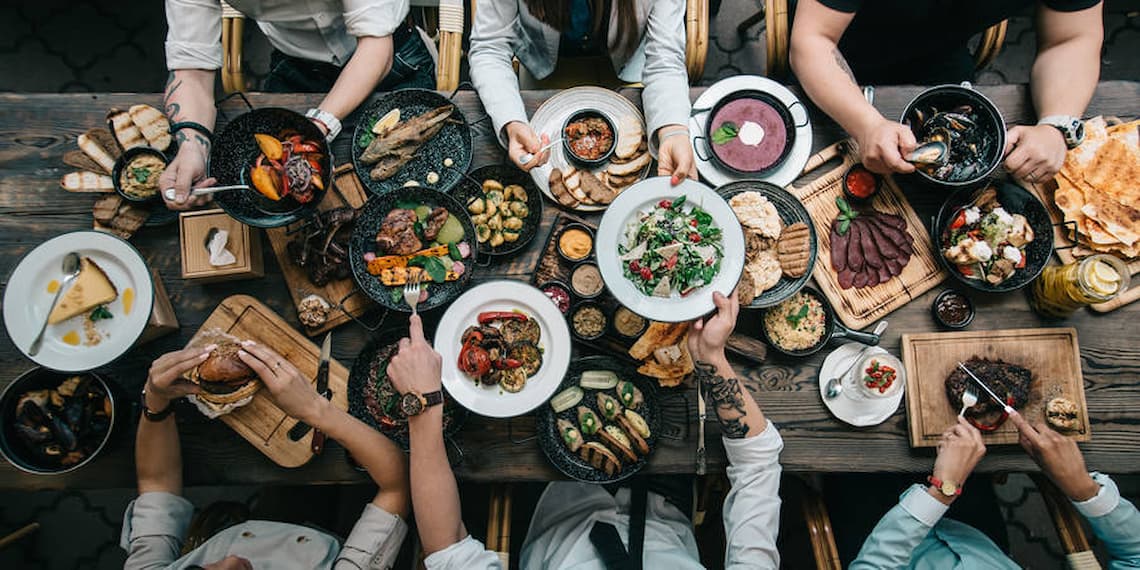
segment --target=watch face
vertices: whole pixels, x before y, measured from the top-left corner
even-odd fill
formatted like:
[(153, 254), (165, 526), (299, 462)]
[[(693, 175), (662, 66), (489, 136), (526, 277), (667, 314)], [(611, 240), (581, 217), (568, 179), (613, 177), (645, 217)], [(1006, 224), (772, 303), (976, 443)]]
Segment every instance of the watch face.
[(943, 494), (949, 496), (953, 496), (956, 492), (956, 487), (953, 483), (946, 481), (948, 482), (943, 482), (940, 489)]
[(410, 392), (403, 395), (400, 403), (401, 409), (406, 416), (414, 416), (423, 412), (424, 408), (424, 404), (420, 397), (416, 394)]
[(1078, 120), (1074, 121), (1074, 136), (1077, 141), (1083, 141), (1085, 134), (1084, 123)]

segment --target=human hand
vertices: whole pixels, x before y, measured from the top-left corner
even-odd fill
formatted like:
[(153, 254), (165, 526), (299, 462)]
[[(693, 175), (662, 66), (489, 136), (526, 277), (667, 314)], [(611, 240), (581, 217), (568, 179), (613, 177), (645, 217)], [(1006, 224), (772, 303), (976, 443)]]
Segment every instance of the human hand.
[(1064, 137), (1058, 129), (1049, 125), (1037, 125), (1035, 126), (1016, 126), (1008, 130), (1004, 153), (1006, 154), (1005, 167), (1014, 177), (1030, 182), (1039, 182), (1053, 178), (1063, 165), (1067, 149)]
[(917, 144), (914, 134), (908, 126), (880, 117), (878, 120), (854, 135), (859, 148), (862, 163), (867, 169), (880, 174), (888, 174), (892, 172), (905, 173), (914, 172), (915, 166), (902, 158), (913, 151)]
[[(537, 151), (550, 142), (549, 136), (544, 134), (539, 138), (530, 125), (519, 121), (512, 121), (505, 126), (509, 140), (508, 149), (508, 156), (521, 170), (528, 171), (546, 163), (550, 155), (549, 149), (540, 153)], [(529, 153), (534, 155), (525, 165), (521, 161), (522, 156)]]
[[(181, 142), (177, 154), (160, 176), (159, 181), (160, 193), (168, 208), (174, 210), (186, 210), (209, 203), (210, 196), (190, 197), (190, 191), (194, 188), (215, 185), (215, 179), (205, 177), (209, 151), (206, 145), (198, 141), (195, 136)], [(175, 190), (175, 197), (172, 201), (166, 196), (168, 188)]]
[[(961, 487), (985, 454), (986, 448), (979, 431), (968, 423), (963, 417), (957, 417), (957, 423), (943, 433), (937, 448), (937, 456), (933, 469), (933, 476), (944, 482), (949, 481)], [(947, 497), (941, 493), (931, 491), (934, 497), (947, 504), (953, 501), (954, 497)]]
[(388, 378), (399, 393), (404, 394), (413, 391), (423, 394), (441, 390), (441, 372), (442, 358), (425, 339), (422, 322), (419, 315), (412, 315), (410, 323), (410, 337), (399, 340), (398, 353), (391, 358), (387, 370)]
[(713, 363), (725, 359), (724, 350), (728, 339), (734, 330), (739, 310), (739, 300), (734, 291), (728, 297), (719, 292), (714, 292), (713, 300), (717, 310), (716, 314), (704, 320), (700, 319), (695, 320), (689, 330), (688, 347), (694, 360)]
[(315, 427), (320, 427), (320, 417), (330, 402), (317, 393), (314, 384), (286, 359), (267, 347), (250, 340), (242, 341), (243, 349), (238, 352), (238, 357), (258, 374), (269, 393), (270, 399), (288, 415)]
[(1101, 488), (1088, 473), (1083, 456), (1074, 440), (1060, 434), (1040, 423), (1035, 428), (1020, 414), (1015, 411), (1009, 416), (1019, 430), (1019, 443), (1060, 490), (1073, 501), (1085, 501), (1095, 496)]
[(207, 346), (189, 348), (164, 354), (153, 362), (149, 370), (145, 388), (146, 396), (145, 404), (151, 411), (158, 411), (168, 406), (171, 401), (192, 394), (199, 393), (200, 389), (198, 385), (184, 378), (185, 374), (203, 362), (217, 346), (212, 344)]
[[(687, 128), (679, 125), (668, 125), (658, 130), (660, 143), (658, 154), (658, 175), (663, 176), (667, 175), (671, 176), (671, 185), (679, 185), (684, 178), (697, 179), (697, 171), (692, 146), (687, 135)], [(666, 138), (665, 134), (681, 132), (686, 134), (675, 134)]]

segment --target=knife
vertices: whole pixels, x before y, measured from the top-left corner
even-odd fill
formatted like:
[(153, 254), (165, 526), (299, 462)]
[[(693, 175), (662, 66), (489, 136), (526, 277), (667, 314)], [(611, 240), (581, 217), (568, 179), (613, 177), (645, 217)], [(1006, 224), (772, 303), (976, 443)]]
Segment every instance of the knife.
[(696, 475), (705, 475), (706, 471), (705, 429), (705, 424), (707, 416), (706, 405), (702, 392), (701, 381), (697, 380), (698, 415), (699, 421), (698, 426), (699, 438), (697, 452), (697, 458)]
[(1003, 400), (996, 395), (986, 384), (971, 371), (961, 362), (958, 362), (957, 365), (985, 390), (988, 395), (1001, 405), (1003, 406), (1003, 411), (1007, 414), (1011, 413), (1015, 410)]
[[(328, 390), (328, 381), (329, 363), (331, 355), (331, 332), (326, 335), (321, 349), (316, 380), (316, 392), (327, 399), (331, 399), (331, 394)], [(288, 436), (291, 441), (297, 441), (304, 437), (312, 428), (304, 422), (299, 421), (288, 431)], [(324, 434), (318, 431), (314, 435), (312, 447), (314, 453), (320, 453), (319, 447), (323, 447)], [(318, 447), (318, 437), (321, 441)]]

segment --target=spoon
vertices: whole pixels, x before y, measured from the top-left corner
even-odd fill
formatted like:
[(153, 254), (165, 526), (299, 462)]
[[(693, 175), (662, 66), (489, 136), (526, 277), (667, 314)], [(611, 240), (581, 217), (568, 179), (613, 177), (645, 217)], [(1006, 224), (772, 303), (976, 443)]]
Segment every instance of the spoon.
[[(199, 188), (191, 190), (190, 197), (196, 197), (221, 192), (235, 190), (249, 190), (251, 186), (245, 185), (229, 185), (227, 186), (218, 186)], [(176, 199), (176, 192), (174, 188), (169, 188), (164, 191), (164, 196), (168, 201), (172, 201)]]
[(949, 160), (948, 146), (944, 141), (932, 141), (921, 144), (905, 157), (906, 161), (917, 164), (943, 165)]
[(39, 332), (34, 339), (28, 351), (29, 356), (33, 356), (37, 355), (41, 347), (44, 334), (48, 325), (48, 320), (60, 297), (69, 284), (76, 278), (80, 271), (80, 257), (78, 253), (74, 252), (70, 252), (64, 258), (62, 264), (62, 271), (65, 275), (55, 295)]
[(558, 138), (551, 141), (547, 144), (543, 146), (535, 153), (527, 153), (522, 155), (519, 160), (520, 164), (525, 165), (529, 163), (537, 155), (545, 151), (562, 142), (562, 138)]
[[(842, 378), (845, 378), (856, 366), (860, 364), (866, 351), (871, 350), (872, 346), (864, 346), (856, 355), (852, 362), (843, 373), (833, 377), (828, 380), (825, 386), (825, 395), (826, 399), (833, 399), (839, 396), (843, 392)], [(888, 322), (884, 320), (877, 325), (872, 334), (880, 336), (884, 333), (888, 326)]]

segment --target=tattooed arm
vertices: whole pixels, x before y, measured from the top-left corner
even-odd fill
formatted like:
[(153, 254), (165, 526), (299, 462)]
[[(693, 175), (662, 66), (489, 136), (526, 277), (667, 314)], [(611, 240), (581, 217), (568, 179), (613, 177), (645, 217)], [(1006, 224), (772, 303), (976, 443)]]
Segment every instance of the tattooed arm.
[(728, 297), (714, 292), (714, 302), (718, 310), (717, 314), (705, 321), (696, 320), (690, 330), (688, 345), (695, 362), (694, 378), (699, 384), (707, 403), (715, 411), (724, 437), (731, 439), (750, 437), (764, 431), (767, 422), (752, 396), (737, 377), (725, 355), (725, 345), (734, 328), (739, 310), (739, 302), (735, 293)]
[(790, 65), (812, 101), (856, 139), (865, 165), (874, 172), (912, 172), (915, 167), (902, 159), (903, 155), (910, 152), (916, 144), (913, 135), (909, 129), (882, 116), (864, 97), (849, 66), (838, 48), (839, 40), (854, 18), (854, 13), (845, 13), (825, 6), (818, 0), (801, 0), (797, 5), (790, 45)]
[[(215, 111), (213, 95), (215, 71), (199, 69), (179, 69), (171, 72), (164, 92), (163, 109), (171, 122), (196, 122), (213, 131), (215, 120)], [(188, 196), (191, 188), (211, 184), (206, 178), (206, 168), (210, 147), (209, 141), (203, 134), (191, 129), (182, 129), (173, 134), (179, 147), (177, 155), (162, 175), (159, 182), (163, 195), (168, 188), (174, 188), (176, 196), (174, 200), (167, 200), (167, 206), (172, 209), (187, 209), (205, 202), (205, 198), (190, 200)]]

